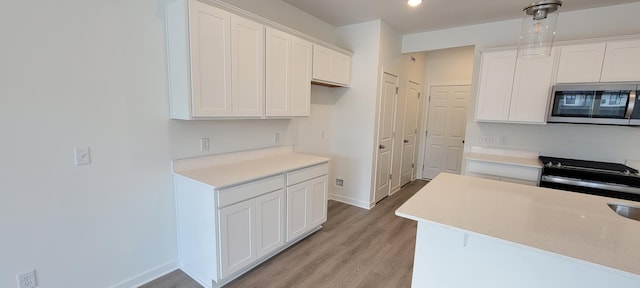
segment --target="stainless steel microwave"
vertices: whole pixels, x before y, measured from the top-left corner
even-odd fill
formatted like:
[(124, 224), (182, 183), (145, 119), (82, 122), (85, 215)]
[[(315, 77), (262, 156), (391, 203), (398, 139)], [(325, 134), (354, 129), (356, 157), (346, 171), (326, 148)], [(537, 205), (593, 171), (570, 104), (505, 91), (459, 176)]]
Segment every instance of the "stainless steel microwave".
[(611, 125), (631, 125), (640, 126), (640, 100), (637, 96), (640, 91), (640, 82), (625, 82), (623, 83), (559, 84), (554, 86), (552, 92), (547, 122), (552, 123), (606, 124)]

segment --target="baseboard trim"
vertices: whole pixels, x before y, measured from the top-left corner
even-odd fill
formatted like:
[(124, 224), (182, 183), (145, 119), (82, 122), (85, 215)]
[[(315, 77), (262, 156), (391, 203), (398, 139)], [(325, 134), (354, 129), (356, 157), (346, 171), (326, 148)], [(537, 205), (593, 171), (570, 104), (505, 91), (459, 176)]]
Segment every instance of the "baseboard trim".
[(347, 197), (335, 194), (329, 194), (329, 199), (340, 202), (350, 205), (370, 210), (374, 205), (370, 203), (362, 201)]
[(138, 287), (149, 282), (167, 274), (179, 268), (178, 261), (177, 259), (151, 269), (147, 271), (135, 276), (115, 285), (111, 288), (127, 288)]

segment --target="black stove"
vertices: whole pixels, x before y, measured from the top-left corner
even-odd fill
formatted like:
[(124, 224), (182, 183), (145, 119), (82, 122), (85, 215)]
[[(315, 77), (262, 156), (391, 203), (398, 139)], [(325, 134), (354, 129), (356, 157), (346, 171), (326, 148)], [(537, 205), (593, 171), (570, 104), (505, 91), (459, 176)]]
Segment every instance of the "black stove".
[(539, 159), (543, 165), (539, 186), (570, 191), (590, 194), (636, 201), (640, 201), (640, 176), (639, 171), (635, 169), (622, 164), (552, 157), (540, 156)]

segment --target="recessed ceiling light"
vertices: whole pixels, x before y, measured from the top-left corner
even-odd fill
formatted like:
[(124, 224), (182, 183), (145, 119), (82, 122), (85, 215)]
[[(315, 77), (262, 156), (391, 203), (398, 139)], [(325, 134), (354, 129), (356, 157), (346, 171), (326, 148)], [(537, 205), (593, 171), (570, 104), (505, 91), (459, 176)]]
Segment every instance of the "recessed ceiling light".
[(422, 2), (422, 0), (408, 0), (407, 3), (409, 5), (414, 7), (421, 4)]

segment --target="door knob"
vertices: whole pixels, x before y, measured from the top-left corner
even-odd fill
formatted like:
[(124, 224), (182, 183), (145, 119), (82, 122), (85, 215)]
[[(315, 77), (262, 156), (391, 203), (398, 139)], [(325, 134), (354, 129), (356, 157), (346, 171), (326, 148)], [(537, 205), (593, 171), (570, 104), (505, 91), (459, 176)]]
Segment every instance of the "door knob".
[(379, 149), (384, 149), (387, 147), (384, 145), (379, 145)]

